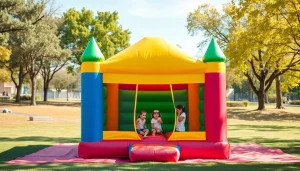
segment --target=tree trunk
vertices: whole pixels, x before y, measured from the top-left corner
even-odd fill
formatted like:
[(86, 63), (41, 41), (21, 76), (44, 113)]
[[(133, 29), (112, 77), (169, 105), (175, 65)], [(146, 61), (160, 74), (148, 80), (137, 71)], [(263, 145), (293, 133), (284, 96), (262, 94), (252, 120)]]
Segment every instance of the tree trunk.
[(265, 108), (265, 94), (266, 96), (265, 87), (265, 78), (261, 78), (260, 80), (260, 84), (257, 96), (258, 98), (258, 110), (264, 110)]
[(279, 75), (276, 79), (276, 108), (279, 109), (284, 109), (282, 99), (281, 85), (280, 81), (280, 77)]
[(233, 99), (235, 102), (236, 100), (236, 93), (234, 89), (234, 91), (233, 94), (234, 92)]
[(35, 106), (36, 104), (35, 95), (36, 97), (35, 91), (36, 93), (36, 78), (34, 77), (32, 78), (31, 79), (31, 101), (30, 105), (31, 105)]
[(17, 91), (16, 98), (15, 102), (19, 103), (21, 101), (21, 97), (20, 99), (21, 95), (21, 90), (22, 92), (21, 88), (22, 90), (22, 84), (20, 83), (17, 87)]
[(262, 110), (265, 109), (265, 97), (264, 93), (262, 93), (258, 95), (258, 110)]
[(47, 102), (48, 100), (48, 95), (47, 97), (48, 93), (49, 85), (49, 81), (45, 81), (44, 79), (44, 90), (43, 88), (44, 92), (44, 100), (42, 101)]
[(23, 68), (21, 65), (19, 69), (18, 80), (18, 85), (16, 85), (17, 91), (16, 98), (15, 102), (19, 103), (21, 100), (21, 94), (23, 82), (24, 77), (23, 79)]

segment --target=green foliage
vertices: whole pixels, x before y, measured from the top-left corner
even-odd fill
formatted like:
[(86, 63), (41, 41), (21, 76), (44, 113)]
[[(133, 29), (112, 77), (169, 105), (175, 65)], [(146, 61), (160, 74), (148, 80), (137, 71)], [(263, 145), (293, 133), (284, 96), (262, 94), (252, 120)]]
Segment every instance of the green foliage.
[(89, 41), (91, 37), (95, 37), (95, 38), (100, 49), (106, 59), (110, 57), (124, 49), (129, 46), (129, 41), (131, 32), (128, 30), (124, 30), (118, 22), (119, 17), (117, 11), (111, 12), (97, 12), (96, 16), (94, 16), (93, 12), (84, 8), (80, 11), (76, 11), (73, 7), (63, 14), (63, 23), (59, 29), (59, 33), (63, 36), (61, 38), (63, 47), (72, 49), (73, 55), (73, 64), (81, 64), (81, 56)]
[(0, 96), (0, 100), (10, 100), (12, 98), (9, 96)]
[(238, 83), (233, 83), (232, 88), (234, 88), (235, 93), (243, 93), (248, 92), (248, 84), (246, 80), (242, 81), (239, 85)]
[(44, 10), (46, 6), (46, 3), (51, 1), (37, 0), (39, 1), (31, 0), (26, 0), (28, 1), (20, 0), (1, 0), (0, 3), (0, 44), (6, 43), (8, 39), (8, 35), (7, 33), (11, 32), (15, 32), (22, 31), (28, 29), (30, 29), (32, 25), (36, 24), (44, 18), (47, 14)]
[(296, 99), (300, 99), (300, 83), (298, 86), (294, 88), (289, 90), (289, 94), (291, 99), (293, 100)]
[(67, 73), (66, 69), (61, 69), (63, 70), (58, 71), (54, 78), (53, 79), (50, 83), (50, 87), (55, 88), (58, 93), (60, 93), (62, 90), (67, 89), (69, 91), (73, 91), (79, 88), (80, 82), (80, 74), (71, 74)]
[(248, 101), (227, 101), (227, 107), (246, 107), (250, 104), (249, 103)]
[[(24, 101), (28, 100), (31, 100), (31, 96), (29, 95), (22, 95), (24, 96), (20, 96), (20, 100), (26, 100)], [(39, 96), (35, 96), (35, 100), (39, 101), (43, 99)], [(16, 99), (16, 95), (14, 95), (14, 99)]]
[(29, 30), (21, 32), (16, 33), (11, 33), (13, 38), (9, 40), (10, 43), (18, 45), (17, 48), (13, 48), (13, 57), (21, 62), (29, 76), (31, 81), (33, 101), (32, 100), (31, 105), (35, 105), (34, 91), (36, 84), (36, 77), (40, 72), (43, 66), (44, 62), (47, 58), (49, 62), (53, 56), (55, 57), (61, 53), (60, 42), (58, 37), (56, 33), (57, 29), (57, 26), (52, 17), (49, 17), (35, 25)]

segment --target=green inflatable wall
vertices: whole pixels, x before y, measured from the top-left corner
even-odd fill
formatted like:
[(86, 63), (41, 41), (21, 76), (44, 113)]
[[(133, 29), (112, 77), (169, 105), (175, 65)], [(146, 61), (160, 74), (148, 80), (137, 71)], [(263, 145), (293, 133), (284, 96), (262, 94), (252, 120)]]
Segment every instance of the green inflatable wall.
[[(153, 110), (158, 109), (162, 116), (163, 123), (162, 128), (164, 132), (168, 132), (173, 131), (175, 119), (175, 111), (172, 99), (171, 91), (138, 91), (137, 99), (136, 114), (136, 119), (138, 116), (140, 111), (143, 110), (147, 111), (146, 124), (147, 128), (151, 129), (151, 124), (152, 114)], [(119, 90), (119, 124), (118, 126), (120, 131), (134, 131), (134, 127), (133, 123), (134, 121), (133, 114), (134, 110), (135, 90)], [(183, 106), (188, 106), (188, 90), (173, 90), (175, 105), (180, 104), (185, 105)], [(188, 124), (186, 121), (186, 127), (188, 131)]]

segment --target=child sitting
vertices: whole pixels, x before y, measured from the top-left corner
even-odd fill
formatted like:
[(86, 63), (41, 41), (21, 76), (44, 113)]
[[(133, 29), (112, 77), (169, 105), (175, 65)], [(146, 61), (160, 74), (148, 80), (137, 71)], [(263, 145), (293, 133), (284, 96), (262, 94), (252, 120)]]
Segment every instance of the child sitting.
[(150, 130), (146, 129), (146, 111), (141, 111), (139, 115), (137, 120), (136, 121), (136, 130), (138, 134), (143, 135), (143, 138), (146, 138), (149, 131)]
[(152, 114), (151, 127), (152, 125), (152, 135), (155, 136), (157, 132), (158, 133), (162, 133), (162, 127), (161, 125), (163, 122), (161, 118), (161, 115), (159, 111), (158, 110), (154, 110)]

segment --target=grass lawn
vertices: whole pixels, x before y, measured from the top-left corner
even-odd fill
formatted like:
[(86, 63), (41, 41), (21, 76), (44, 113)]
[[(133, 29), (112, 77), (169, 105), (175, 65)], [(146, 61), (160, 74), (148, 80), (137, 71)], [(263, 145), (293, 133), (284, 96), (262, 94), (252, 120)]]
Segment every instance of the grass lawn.
[[(5, 162), (37, 151), (58, 142), (69, 143), (78, 143), (80, 140), (80, 106), (78, 102), (70, 102), (66, 103), (60, 102), (40, 103), (36, 107), (29, 106), (25, 103), (18, 105), (11, 103), (0, 102), (0, 109), (7, 108), (15, 112), (52, 116), (54, 118), (63, 118), (66, 120), (59, 120), (43, 122), (32, 122), (28, 121), (28, 116), (6, 114), (0, 113), (0, 170), (81, 170), (171, 170), (181, 170), (185, 169), (192, 170), (242, 170), (300, 170), (300, 164), (257, 163), (216, 163), (184, 164), (154, 163), (150, 162), (140, 163), (110, 164), (82, 164), (78, 163), (58, 164), (22, 165), (12, 165), (4, 164)], [(300, 156), (300, 107), (295, 106), (291, 107), (287, 106), (285, 110), (275, 110), (273, 105), (267, 105), (267, 110), (260, 112), (254, 111), (255, 107), (253, 104), (246, 108), (228, 108), (228, 135), (230, 143), (244, 143), (253, 142), (270, 147), (281, 148), (284, 152)]]

